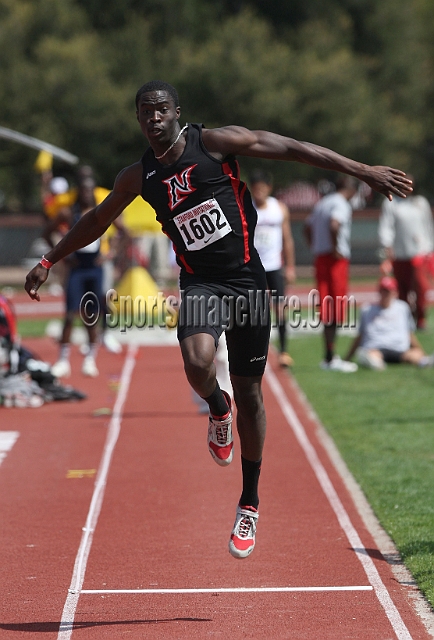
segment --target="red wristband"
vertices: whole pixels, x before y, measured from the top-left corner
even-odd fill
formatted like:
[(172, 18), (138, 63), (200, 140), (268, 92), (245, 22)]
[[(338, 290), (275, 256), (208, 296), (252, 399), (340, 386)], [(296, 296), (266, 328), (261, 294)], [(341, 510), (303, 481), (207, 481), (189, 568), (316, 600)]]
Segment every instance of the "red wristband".
[(39, 264), (43, 265), (42, 266), (48, 270), (53, 266), (53, 263), (51, 262), (43, 256), (42, 257)]

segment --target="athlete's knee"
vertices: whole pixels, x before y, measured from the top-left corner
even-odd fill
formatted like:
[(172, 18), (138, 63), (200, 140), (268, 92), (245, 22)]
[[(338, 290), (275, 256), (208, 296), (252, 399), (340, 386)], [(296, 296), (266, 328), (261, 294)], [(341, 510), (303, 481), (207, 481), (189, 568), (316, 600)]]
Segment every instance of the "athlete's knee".
[(184, 368), (188, 376), (196, 376), (208, 372), (212, 367), (215, 354), (215, 343), (213, 337), (208, 334), (196, 334), (181, 341), (181, 348), (184, 364)]
[(238, 410), (245, 414), (251, 415), (255, 415), (262, 412), (264, 410), (261, 386), (262, 376), (247, 377), (231, 375), (231, 379), (233, 387), (235, 402)]

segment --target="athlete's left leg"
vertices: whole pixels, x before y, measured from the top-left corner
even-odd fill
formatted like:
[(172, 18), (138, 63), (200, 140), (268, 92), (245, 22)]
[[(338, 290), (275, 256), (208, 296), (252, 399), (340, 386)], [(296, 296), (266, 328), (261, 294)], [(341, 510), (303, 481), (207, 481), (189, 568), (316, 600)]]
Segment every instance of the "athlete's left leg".
[(256, 376), (246, 377), (231, 374), (231, 379), (234, 392), (234, 398), (237, 409), (237, 428), (240, 440), (241, 454), (246, 460), (257, 461), (261, 459), (265, 439), (266, 427), (266, 419), (261, 388), (262, 376)]
[(246, 558), (254, 549), (259, 504), (258, 487), (266, 429), (266, 419), (261, 386), (268, 350), (270, 330), (269, 306), (265, 306), (266, 312), (260, 320), (251, 314), (248, 322), (237, 324), (226, 333), (232, 384), (234, 392), (234, 398), (237, 409), (237, 428), (240, 440), (242, 471), (242, 491), (237, 509), (236, 518), (229, 542), (229, 551), (236, 558)]
[(261, 382), (262, 376), (246, 377), (231, 374), (231, 378), (234, 392), (234, 397), (237, 408), (237, 428), (240, 440), (242, 472), (242, 491), (237, 508), (235, 521), (229, 541), (229, 550), (232, 556), (238, 559), (242, 559), (250, 555), (255, 546), (259, 502), (258, 487), (266, 428), (266, 420), (261, 388)]

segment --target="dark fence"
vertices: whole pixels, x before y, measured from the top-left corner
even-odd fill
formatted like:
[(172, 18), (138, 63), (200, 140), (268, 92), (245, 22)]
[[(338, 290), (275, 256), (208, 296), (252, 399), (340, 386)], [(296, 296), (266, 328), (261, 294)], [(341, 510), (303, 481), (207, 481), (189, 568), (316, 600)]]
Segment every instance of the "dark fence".
[(44, 220), (42, 216), (34, 215), (14, 214), (16, 215), (0, 215), (0, 266), (20, 266), (27, 257), (28, 259), (33, 243), (40, 237), (44, 224)]

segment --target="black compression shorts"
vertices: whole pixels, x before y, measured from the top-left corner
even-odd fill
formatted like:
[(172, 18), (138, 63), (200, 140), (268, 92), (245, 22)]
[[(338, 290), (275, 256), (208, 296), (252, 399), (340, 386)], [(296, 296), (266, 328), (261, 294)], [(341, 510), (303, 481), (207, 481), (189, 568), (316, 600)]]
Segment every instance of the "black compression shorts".
[(261, 376), (264, 371), (267, 359), (270, 331), (270, 308), (265, 273), (259, 259), (252, 259), (247, 265), (218, 277), (210, 278), (182, 272), (180, 277), (181, 301), (178, 322), (178, 338), (180, 342), (187, 337), (199, 333), (207, 333), (213, 336), (217, 347), (220, 336), (225, 330), (229, 360), (229, 369), (232, 374), (240, 376)]
[(379, 349), (383, 356), (383, 358), (386, 363), (393, 364), (401, 363), (402, 361), (403, 351), (399, 351), (388, 349)]

